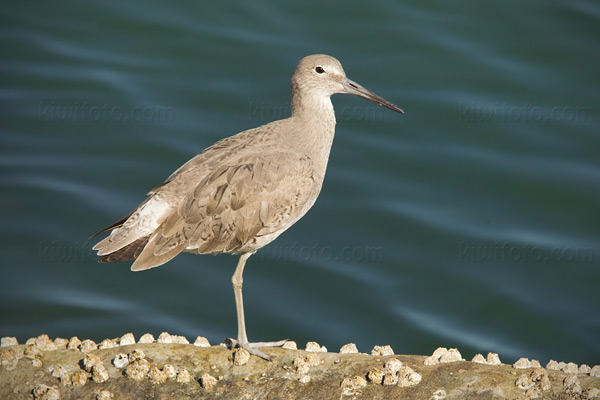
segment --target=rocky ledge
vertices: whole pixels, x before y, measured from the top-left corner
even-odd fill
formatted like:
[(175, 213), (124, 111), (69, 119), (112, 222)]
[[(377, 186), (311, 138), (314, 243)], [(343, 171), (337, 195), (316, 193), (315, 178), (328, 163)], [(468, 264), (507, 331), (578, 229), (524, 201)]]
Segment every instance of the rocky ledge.
[(431, 399), (600, 399), (600, 367), (550, 361), (543, 368), (537, 360), (520, 359), (513, 365), (502, 364), (497, 354), (477, 355), (470, 361), (465, 361), (457, 349), (438, 348), (431, 356), (395, 355), (390, 346), (376, 346), (369, 354), (359, 353), (354, 343), (343, 346), (338, 353), (333, 353), (314, 342), (307, 343), (305, 350), (298, 350), (294, 342), (287, 342), (283, 348), (263, 349), (274, 358), (270, 362), (254, 356), (242, 349), (232, 349), (224, 344), (213, 346), (201, 336), (191, 345), (186, 338), (162, 333), (156, 341), (152, 335), (143, 335), (137, 342), (132, 334), (96, 343), (90, 340), (56, 338), (52, 340), (45, 334), (19, 345), (14, 337), (1, 338), (0, 398), (5, 399), (163, 399), (246, 399)]

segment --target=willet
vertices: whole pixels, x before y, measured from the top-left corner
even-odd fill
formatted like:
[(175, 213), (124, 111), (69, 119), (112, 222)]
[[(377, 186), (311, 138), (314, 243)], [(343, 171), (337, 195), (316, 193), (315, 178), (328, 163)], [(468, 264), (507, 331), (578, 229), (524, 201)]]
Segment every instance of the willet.
[(246, 261), (251, 255), (272, 241), (301, 218), (314, 204), (322, 186), (334, 134), (336, 119), (330, 96), (339, 92), (356, 95), (400, 113), (401, 109), (347, 78), (339, 60), (326, 55), (310, 55), (301, 60), (294, 71), (291, 81), (291, 117), (248, 130), (222, 140), (209, 147), (179, 168), (164, 183), (149, 191), (147, 199), (128, 215), (100, 232), (112, 231), (110, 235), (95, 245), (101, 262), (136, 260), (130, 268), (135, 272), (163, 265), (181, 252), (204, 254), (241, 254), (232, 278), (238, 322), (237, 345), (269, 361), (270, 357), (257, 349), (261, 347), (282, 345), (286, 341), (249, 343), (246, 333), (242, 292), (243, 272)]

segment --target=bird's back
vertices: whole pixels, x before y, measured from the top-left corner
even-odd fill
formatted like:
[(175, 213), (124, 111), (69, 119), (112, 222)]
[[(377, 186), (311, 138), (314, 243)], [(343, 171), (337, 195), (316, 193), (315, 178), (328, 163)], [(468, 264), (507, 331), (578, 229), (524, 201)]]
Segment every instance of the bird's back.
[(136, 258), (132, 270), (143, 270), (164, 264), (182, 251), (206, 254), (254, 252), (273, 240), (305, 214), (314, 203), (321, 187), (324, 173), (316, 165), (313, 155), (288, 145), (284, 133), (288, 128), (289, 120), (281, 120), (236, 135), (217, 142), (179, 168), (161, 185), (150, 191), (149, 198), (127, 217), (107, 229), (113, 229), (112, 234), (94, 246), (103, 261), (110, 262)]

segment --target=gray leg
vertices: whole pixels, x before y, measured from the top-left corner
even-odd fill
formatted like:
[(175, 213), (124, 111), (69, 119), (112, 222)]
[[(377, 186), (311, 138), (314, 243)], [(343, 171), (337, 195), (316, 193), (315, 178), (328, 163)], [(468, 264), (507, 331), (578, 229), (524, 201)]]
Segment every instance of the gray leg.
[(237, 267), (232, 277), (233, 286), (235, 298), (237, 316), (238, 328), (237, 345), (249, 351), (249, 352), (266, 360), (270, 360), (270, 357), (258, 350), (259, 347), (270, 346), (281, 346), (287, 341), (285, 340), (274, 342), (263, 342), (249, 343), (247, 337), (245, 323), (242, 289), (243, 283), (243, 273), (246, 261), (254, 253), (243, 253), (240, 257)]
[(237, 338), (239, 344), (248, 342), (246, 332), (242, 290), (243, 282), (243, 273), (246, 261), (250, 257), (251, 253), (246, 253), (241, 255), (236, 269), (232, 277), (232, 280), (235, 298), (237, 318), (238, 328)]

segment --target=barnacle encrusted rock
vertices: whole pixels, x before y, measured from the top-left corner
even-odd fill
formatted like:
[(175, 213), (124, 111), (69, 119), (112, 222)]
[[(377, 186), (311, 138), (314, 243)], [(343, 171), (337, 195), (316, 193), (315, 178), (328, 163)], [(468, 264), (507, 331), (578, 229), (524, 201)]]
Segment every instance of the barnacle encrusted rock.
[(589, 375), (591, 371), (591, 367), (589, 365), (585, 364), (582, 364), (579, 366), (578, 373), (582, 374), (586, 374)]
[(115, 367), (121, 369), (126, 367), (129, 363), (129, 357), (128, 355), (123, 353), (118, 353), (114, 358), (112, 362)]
[(249, 360), (250, 358), (250, 354), (246, 349), (242, 348), (237, 348), (233, 353), (233, 364), (237, 366), (241, 366), (246, 364)]
[(56, 387), (50, 386), (43, 384), (39, 384), (35, 386), (32, 392), (34, 400), (60, 400), (60, 393)]
[(110, 400), (114, 398), (115, 397), (113, 393), (107, 390), (103, 390), (99, 392), (96, 397), (96, 400)]
[(164, 383), (168, 380), (168, 376), (166, 372), (162, 369), (156, 366), (152, 366), (149, 371), (148, 373), (148, 377), (151, 383), (156, 384), (160, 384)]
[(44, 334), (37, 337), (35, 343), (38, 348), (43, 351), (53, 351), (57, 349), (57, 347), (54, 341), (50, 340), (50, 339), (47, 334)]
[(216, 378), (215, 378), (211, 375), (207, 373), (204, 373), (201, 377), (200, 382), (203, 388), (207, 390), (212, 390), (217, 383), (218, 382)]
[(535, 369), (529, 374), (521, 374), (517, 380), (515, 381), (515, 385), (520, 389), (526, 391), (525, 396), (528, 398), (537, 398), (542, 392), (551, 389), (551, 384), (546, 371), (544, 368), (539, 367)]
[(375, 384), (382, 384), (384, 376), (385, 375), (382, 369), (377, 367), (373, 367), (367, 374), (367, 379), (371, 382)]
[(67, 348), (73, 350), (79, 350), (82, 343), (80, 339), (76, 336), (70, 338), (68, 343)]
[(563, 366), (562, 371), (568, 374), (577, 374), (578, 372), (578, 365), (572, 362), (570, 362)]
[(367, 379), (371, 382), (377, 384), (382, 384), (386, 386), (397, 385), (401, 387), (406, 387), (418, 384), (422, 379), (421, 375), (416, 372), (411, 368), (396, 358), (390, 358), (383, 364), (383, 369), (376, 367), (371, 368), (367, 374)]
[(371, 352), (371, 355), (376, 356), (385, 356), (394, 355), (394, 351), (390, 345), (385, 345), (383, 346), (375, 345)]
[(117, 347), (117, 345), (114, 340), (110, 339), (103, 339), (98, 345), (98, 349), (108, 349), (112, 348)]
[[(548, 363), (556, 366), (556, 370), (536, 368), (536, 361), (522, 360), (524, 369), (512, 369), (510, 365), (493, 366), (481, 354), (473, 358), (473, 363), (442, 364), (440, 359), (459, 358), (458, 353), (442, 348), (434, 352), (437, 364), (426, 367), (422, 364), (427, 357), (412, 355), (371, 356), (359, 353), (343, 354), (272, 349), (273, 362), (265, 362), (254, 356), (244, 365), (234, 366), (233, 352), (222, 346), (202, 347), (181, 344), (165, 345), (156, 343), (142, 344), (113, 348), (111, 343), (127, 342), (126, 337), (101, 341), (103, 349), (83, 353), (78, 349), (66, 349), (68, 340), (54, 341), (57, 351), (43, 351), (38, 347), (51, 348), (48, 337), (41, 335), (27, 340), (28, 344), (6, 346), (0, 349), (2, 364), (0, 371), (0, 399), (33, 398), (33, 389), (37, 384), (54, 385), (62, 397), (72, 399), (110, 398), (110, 394), (101, 394), (102, 390), (108, 389), (118, 398), (144, 396), (184, 398), (242, 397), (260, 398), (265, 393), (277, 393), (277, 398), (314, 398), (399, 399), (440, 400), (444, 398), (442, 388), (452, 398), (500, 398), (515, 399), (546, 398), (588, 400), (600, 397), (600, 380), (592, 375), (600, 372), (600, 367), (561, 362)], [(41, 365), (43, 360), (43, 367), (36, 369), (31, 364)]]
[(574, 396), (582, 393), (581, 383), (576, 375), (569, 374), (563, 381), (563, 386), (566, 392)]
[(293, 361), (293, 365), (296, 367), (296, 371), (300, 374), (305, 374), (309, 372), (310, 367), (321, 365), (320, 364), (322, 360), (318, 355), (314, 353), (310, 353), (305, 357), (300, 356), (296, 357)]
[(344, 395), (353, 395), (359, 390), (368, 385), (366, 379), (361, 376), (351, 376), (349, 377), (345, 377), (340, 384)]
[(42, 352), (37, 345), (33, 344), (28, 344), (30, 345), (27, 345), (24, 351), (25, 358), (26, 357), (32, 359), (36, 359), (40, 357), (42, 354)]
[(203, 347), (210, 347), (210, 344), (207, 338), (202, 336), (198, 336), (194, 342), (194, 346)]
[(125, 376), (131, 379), (138, 381), (145, 379), (147, 375), (150, 370), (150, 364), (147, 360), (143, 359), (139, 359), (129, 364), (125, 369)]
[(478, 353), (472, 358), (471, 362), (479, 363), (482, 364), (486, 364), (487, 362), (485, 358), (484, 358), (482, 354)]
[(306, 361), (306, 357), (304, 357), (298, 356), (300, 357), (296, 357), (293, 361), (293, 365), (295, 366), (296, 370), (299, 374), (305, 374), (309, 372), (310, 367)]
[(600, 388), (595, 388), (590, 387), (583, 389), (581, 395), (581, 400), (596, 400), (600, 398)]
[(487, 364), (492, 365), (501, 365), (501, 362), (498, 354), (496, 353), (489, 352), (487, 355), (486, 360)]
[(525, 358), (520, 358), (520, 359), (516, 361), (513, 365), (513, 368), (519, 369), (530, 368), (530, 363), (529, 359)]
[(134, 349), (128, 354), (129, 362), (133, 362), (144, 359), (145, 357), (145, 355), (143, 351), (139, 349)]
[(551, 370), (560, 370), (560, 367), (557, 361), (553, 360), (549, 360), (549, 362), (547, 363), (545, 368)]
[(452, 362), (461, 361), (463, 360), (461, 355), (457, 348), (452, 348), (448, 350), (448, 351), (441, 355), (439, 359), (440, 363), (448, 363)]
[(517, 387), (523, 390), (525, 390), (532, 386), (534, 384), (531, 380), (527, 374), (521, 374), (517, 379), (515, 383)]
[(321, 351), (321, 347), (317, 342), (311, 341), (306, 343), (305, 351), (310, 352), (319, 352)]
[(551, 387), (551, 383), (548, 377), (546, 370), (540, 367), (541, 368), (536, 368), (530, 375), (530, 379), (543, 391), (549, 390)]
[(76, 371), (72, 374), (71, 375), (71, 382), (73, 386), (82, 386), (86, 384), (90, 376), (89, 372), (79, 370), (81, 371)]
[(98, 365), (93, 365), (91, 370), (92, 376), (92, 380), (97, 383), (102, 383), (108, 380), (109, 379), (109, 375), (108, 371), (104, 365), (102, 364), (96, 364)]
[(177, 335), (173, 335), (172, 338), (172, 343), (179, 344), (190, 344), (187, 338), (183, 336)]
[(89, 339), (85, 339), (85, 340), (81, 342), (80, 349), (84, 353), (92, 351), (97, 349), (97, 345), (96, 344), (93, 340)]
[(191, 376), (188, 370), (184, 368), (184, 369), (179, 370), (178, 374), (177, 372), (176, 382), (181, 383), (189, 383), (191, 380)]
[(122, 346), (124, 346), (136, 344), (135, 338), (133, 334), (134, 333), (127, 333), (121, 337), (119, 341), (119, 345)]
[(63, 385), (66, 385), (71, 384), (70, 376), (68, 371), (62, 366), (58, 366), (53, 368), (51, 373), (53, 377), (55, 377), (59, 379)]
[(19, 359), (23, 357), (23, 350), (15, 347), (12, 347), (2, 352), (1, 361), (2, 367), (9, 371), (16, 369)]
[(394, 385), (398, 384), (398, 376), (396, 373), (386, 372), (388, 373), (384, 373), (383, 384), (384, 385)]
[(355, 343), (349, 343), (347, 344), (346, 344), (341, 347), (339, 352), (343, 354), (354, 354), (359, 352)]
[(424, 364), (428, 366), (432, 366), (441, 363), (449, 363), (459, 361), (464, 361), (458, 349), (454, 348), (448, 349), (443, 347), (439, 347), (434, 351), (432, 355), (428, 357), (424, 360)]
[(0, 347), (3, 347), (14, 346), (18, 345), (18, 340), (15, 338), (17, 337), (2, 337), (0, 340)]
[(305, 358), (306, 364), (312, 367), (320, 365), (322, 361), (318, 354), (308, 354)]
[(93, 354), (86, 354), (84, 358), (83, 358), (81, 362), (83, 366), (83, 367), (87, 372), (91, 372), (93, 366), (96, 365), (102, 365), (102, 360), (97, 356)]
[(513, 364), (513, 368), (517, 369), (536, 368), (540, 368), (541, 366), (539, 362), (539, 361), (534, 359), (530, 360), (527, 358), (523, 357), (518, 360)]
[(416, 372), (411, 368), (407, 366), (402, 366), (398, 373), (398, 386), (403, 387), (413, 386), (418, 384), (422, 381), (422, 376)]
[(143, 344), (154, 343), (155, 340), (153, 335), (149, 333), (147, 333), (143, 335), (139, 338), (138, 344)]
[(430, 366), (434, 365), (439, 364), (440, 357), (444, 354), (448, 352), (448, 349), (444, 347), (439, 347), (435, 350), (434, 350), (433, 354), (425, 359), (424, 362), (425, 365)]
[(69, 342), (69, 340), (65, 338), (63, 338), (57, 337), (56, 339), (55, 337), (54, 344), (55, 344), (57, 349), (59, 350), (63, 350), (66, 349)]
[(294, 341), (288, 341), (283, 344), (282, 348), (294, 350), (297, 350), (297, 343)]
[(403, 365), (401, 361), (396, 358), (391, 358), (384, 364), (384, 368), (383, 370), (384, 374), (389, 374), (387, 373), (393, 374), (397, 374), (400, 369)]
[(167, 332), (162, 332), (159, 336), (157, 340), (158, 343), (162, 343), (167, 344), (173, 343), (173, 337)]
[(432, 395), (429, 400), (441, 400), (445, 399), (447, 395), (445, 390), (441, 389), (437, 389)]
[(168, 379), (173, 380), (175, 379), (177, 375), (177, 371), (175, 367), (173, 365), (169, 364), (165, 364), (162, 369), (166, 375)]

